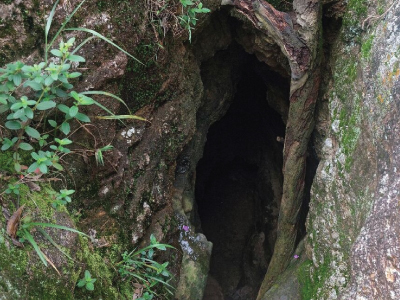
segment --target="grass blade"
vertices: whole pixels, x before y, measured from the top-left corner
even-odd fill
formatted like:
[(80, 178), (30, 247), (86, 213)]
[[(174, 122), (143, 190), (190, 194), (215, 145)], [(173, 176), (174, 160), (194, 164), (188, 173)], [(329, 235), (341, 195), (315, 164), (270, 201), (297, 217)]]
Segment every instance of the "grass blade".
[(135, 115), (113, 115), (109, 116), (96, 116), (97, 119), (101, 119), (112, 120), (117, 119), (115, 120), (128, 119), (134, 119), (143, 121), (147, 121), (148, 122), (146, 119)]
[(103, 95), (111, 97), (117, 100), (123, 104), (127, 109), (130, 115), (131, 113), (131, 112), (128, 107), (124, 100), (113, 94), (108, 92), (102, 91), (85, 91), (87, 92), (82, 92), (81, 94), (98, 95)]
[(55, 12), (56, 8), (58, 4), (59, 0), (57, 0), (54, 5), (50, 13), (46, 24), (45, 31), (45, 50), (46, 48), (45, 55), (45, 61), (47, 64), (47, 53), (48, 45), (47, 47), (48, 34)]
[(139, 279), (145, 283), (149, 282), (148, 281), (140, 276), (136, 274), (131, 272), (126, 271), (125, 270), (126, 274), (128, 274), (138, 279)]
[(37, 228), (46, 238), (47, 239), (49, 240), (51, 244), (55, 247), (62, 253), (67, 257), (72, 260), (73, 260), (68, 254), (64, 252), (61, 248), (51, 237), (48, 233), (41, 228)]
[(65, 230), (80, 234), (85, 236), (89, 236), (84, 233), (75, 229), (69, 227), (56, 224), (46, 223), (33, 222), (28, 224), (35, 226), (47, 227), (59, 229)]
[(171, 288), (173, 289), (175, 288), (166, 282), (156, 277), (155, 277), (148, 275), (147, 276), (147, 277), (152, 279), (158, 282)]
[[(94, 104), (101, 108), (112, 116), (116, 117), (115, 114), (114, 114), (107, 108), (98, 102), (96, 100), (92, 99), (94, 102)], [(119, 120), (125, 127), (126, 125), (123, 121)], [(112, 119), (118, 119), (116, 118), (109, 118)], [(97, 118), (99, 118), (98, 116)]]
[(134, 256), (136, 256), (140, 254), (141, 252), (146, 251), (152, 248), (157, 248), (159, 246), (165, 246), (167, 248), (176, 249), (176, 248), (170, 245), (166, 244), (154, 244), (147, 246), (139, 250), (138, 250), (135, 252), (132, 251), (129, 255), (129, 257)]
[(23, 229), (23, 237), (30, 242), (36, 252), (41, 260), (42, 260), (43, 264), (47, 267), (47, 261), (45, 258), (43, 253), (40, 248), (37, 244), (33, 237), (27, 230)]
[(55, 40), (61, 32), (62, 30), (63, 32), (64, 28), (76, 12), (83, 4), (86, 0), (83, 0), (74, 10), (65, 20), (62, 24), (62, 25), (57, 32), (50, 43), (46, 48), (46, 55), (47, 53), (47, 52), (50, 48), (54, 42)]
[(143, 63), (126, 51), (124, 50), (113, 42), (101, 34), (93, 30), (85, 28), (77, 27), (79, 28), (68, 28), (64, 30), (75, 31), (81, 31), (85, 32), (90, 33), (103, 40), (115, 47), (124, 53), (138, 62), (143, 65), (144, 65)]
[(70, 53), (73, 55), (78, 51), (80, 51), (78, 50), (86, 44), (86, 43), (95, 38), (95, 36), (92, 36), (86, 39)]

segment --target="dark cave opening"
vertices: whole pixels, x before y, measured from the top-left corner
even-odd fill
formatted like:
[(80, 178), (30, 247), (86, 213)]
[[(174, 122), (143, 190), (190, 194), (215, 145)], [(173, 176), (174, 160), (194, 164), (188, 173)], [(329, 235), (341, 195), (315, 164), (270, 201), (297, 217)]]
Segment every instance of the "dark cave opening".
[[(202, 158), (197, 165), (195, 194), (197, 210), (201, 225), (200, 229), (213, 244), (213, 250), (210, 265), (209, 280), (203, 299), (255, 299), (260, 284), (265, 273), (274, 247), (279, 207), (282, 190), (282, 161), (283, 139), (285, 132), (284, 118), (274, 108), (285, 103), (276, 103), (288, 99), (289, 87), (288, 81), (270, 70), (253, 56), (246, 54), (246, 62), (243, 66), (234, 98), (225, 115), (209, 128)], [(224, 298), (214, 298), (217, 293), (222, 294)]]

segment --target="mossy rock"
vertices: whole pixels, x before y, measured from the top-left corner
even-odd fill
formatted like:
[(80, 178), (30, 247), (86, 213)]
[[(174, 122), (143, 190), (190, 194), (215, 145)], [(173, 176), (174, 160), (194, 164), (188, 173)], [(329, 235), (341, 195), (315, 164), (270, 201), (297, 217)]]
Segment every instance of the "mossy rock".
[[(40, 231), (37, 227), (30, 228), (30, 232), (41, 250), (51, 263), (46, 267), (31, 244), (26, 241), (23, 248), (15, 246), (6, 231), (6, 219), (1, 215), (0, 230), (0, 300), (17, 299), (37, 300), (72, 299), (124, 299), (113, 284), (117, 273), (112, 266), (112, 262), (104, 258), (99, 251), (90, 246), (89, 239), (71, 231), (53, 228), (43, 228), (64, 253), (68, 254), (72, 258), (69, 258), (55, 247)], [(21, 189), (21, 205), (25, 204), (23, 219), (29, 218), (36, 222), (51, 223), (71, 228), (75, 228), (74, 222), (65, 208), (57, 211), (51, 207), (51, 196), (52, 188), (48, 185), (43, 185), (40, 192), (30, 193), (25, 186)], [(85, 270), (89, 270), (93, 278), (97, 279), (94, 292), (76, 287), (77, 281), (82, 278)], [(10, 203), (9, 208), (11, 215), (14, 209)]]

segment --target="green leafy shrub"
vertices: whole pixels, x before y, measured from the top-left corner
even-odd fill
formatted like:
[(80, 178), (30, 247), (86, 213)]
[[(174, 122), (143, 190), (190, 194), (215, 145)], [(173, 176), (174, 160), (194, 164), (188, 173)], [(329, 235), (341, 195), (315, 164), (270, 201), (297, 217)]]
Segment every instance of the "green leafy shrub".
[[(27, 183), (31, 183), (44, 174), (63, 170), (61, 157), (74, 151), (69, 148), (72, 142), (68, 137), (71, 133), (71, 125), (73, 121), (79, 126), (92, 120), (84, 112), (84, 106), (96, 105), (100, 107), (110, 115), (98, 118), (111, 119), (124, 119), (129, 118), (145, 120), (132, 114), (121, 116), (117, 116), (88, 95), (104, 95), (109, 96), (124, 104), (123, 100), (112, 94), (102, 91), (90, 91), (80, 92), (75, 90), (73, 82), (83, 74), (76, 71), (78, 65), (85, 62), (85, 58), (77, 54), (78, 50), (94, 37), (100, 38), (122, 51), (132, 58), (137, 59), (97, 32), (84, 28), (65, 28), (69, 21), (86, 0), (83, 0), (66, 19), (50, 42), (48, 42), (48, 36), (57, 5), (59, 1), (56, 1), (49, 15), (45, 29), (45, 38), (44, 61), (30, 65), (19, 61), (7, 64), (4, 68), (0, 68), (0, 119), (5, 120), (4, 129), (0, 133), (1, 150), (13, 159), (13, 168), (7, 168), (7, 172), (12, 173), (0, 178), (8, 178), (0, 189), (4, 190), (0, 195), (9, 195), (8, 200), (12, 201), (15, 211), (8, 221), (8, 233), (16, 245), (26, 241), (30, 243), (44, 264), (50, 263), (58, 272), (54, 265), (43, 253), (31, 234), (31, 230), (39, 231), (51, 243), (61, 251), (61, 249), (43, 229), (49, 227), (84, 234), (74, 229), (49, 223), (32, 222), (28, 213), (22, 216), (23, 206), (19, 207), (20, 188)], [(65, 188), (52, 194), (53, 200), (52, 206), (57, 209), (71, 201), (71, 195), (76, 191)], [(64, 31), (79, 31), (92, 34), (75, 48), (75, 38), (73, 37), (64, 42), (60, 34)], [(98, 149), (95, 153), (97, 162), (104, 165), (103, 152), (112, 149), (111, 144)], [(59, 40), (58, 47), (53, 48), (54, 43)], [(0, 196), (1, 203), (4, 207), (3, 198)], [(13, 200), (12, 196), (17, 196), (17, 201)], [(16, 240), (16, 231), (20, 241)], [(18, 225), (21, 218), (23, 223)], [(86, 288), (91, 281), (87, 281)], [(17, 231), (13, 229), (19, 227)]]

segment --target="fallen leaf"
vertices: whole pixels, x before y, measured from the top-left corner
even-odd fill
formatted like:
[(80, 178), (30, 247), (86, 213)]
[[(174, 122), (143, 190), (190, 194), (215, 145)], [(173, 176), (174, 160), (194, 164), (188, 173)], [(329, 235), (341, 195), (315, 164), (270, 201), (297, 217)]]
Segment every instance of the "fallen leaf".
[(7, 234), (13, 239), (15, 239), (19, 223), (23, 209), (25, 205), (22, 205), (18, 210), (14, 212), (12, 216), (10, 217), (7, 223)]

